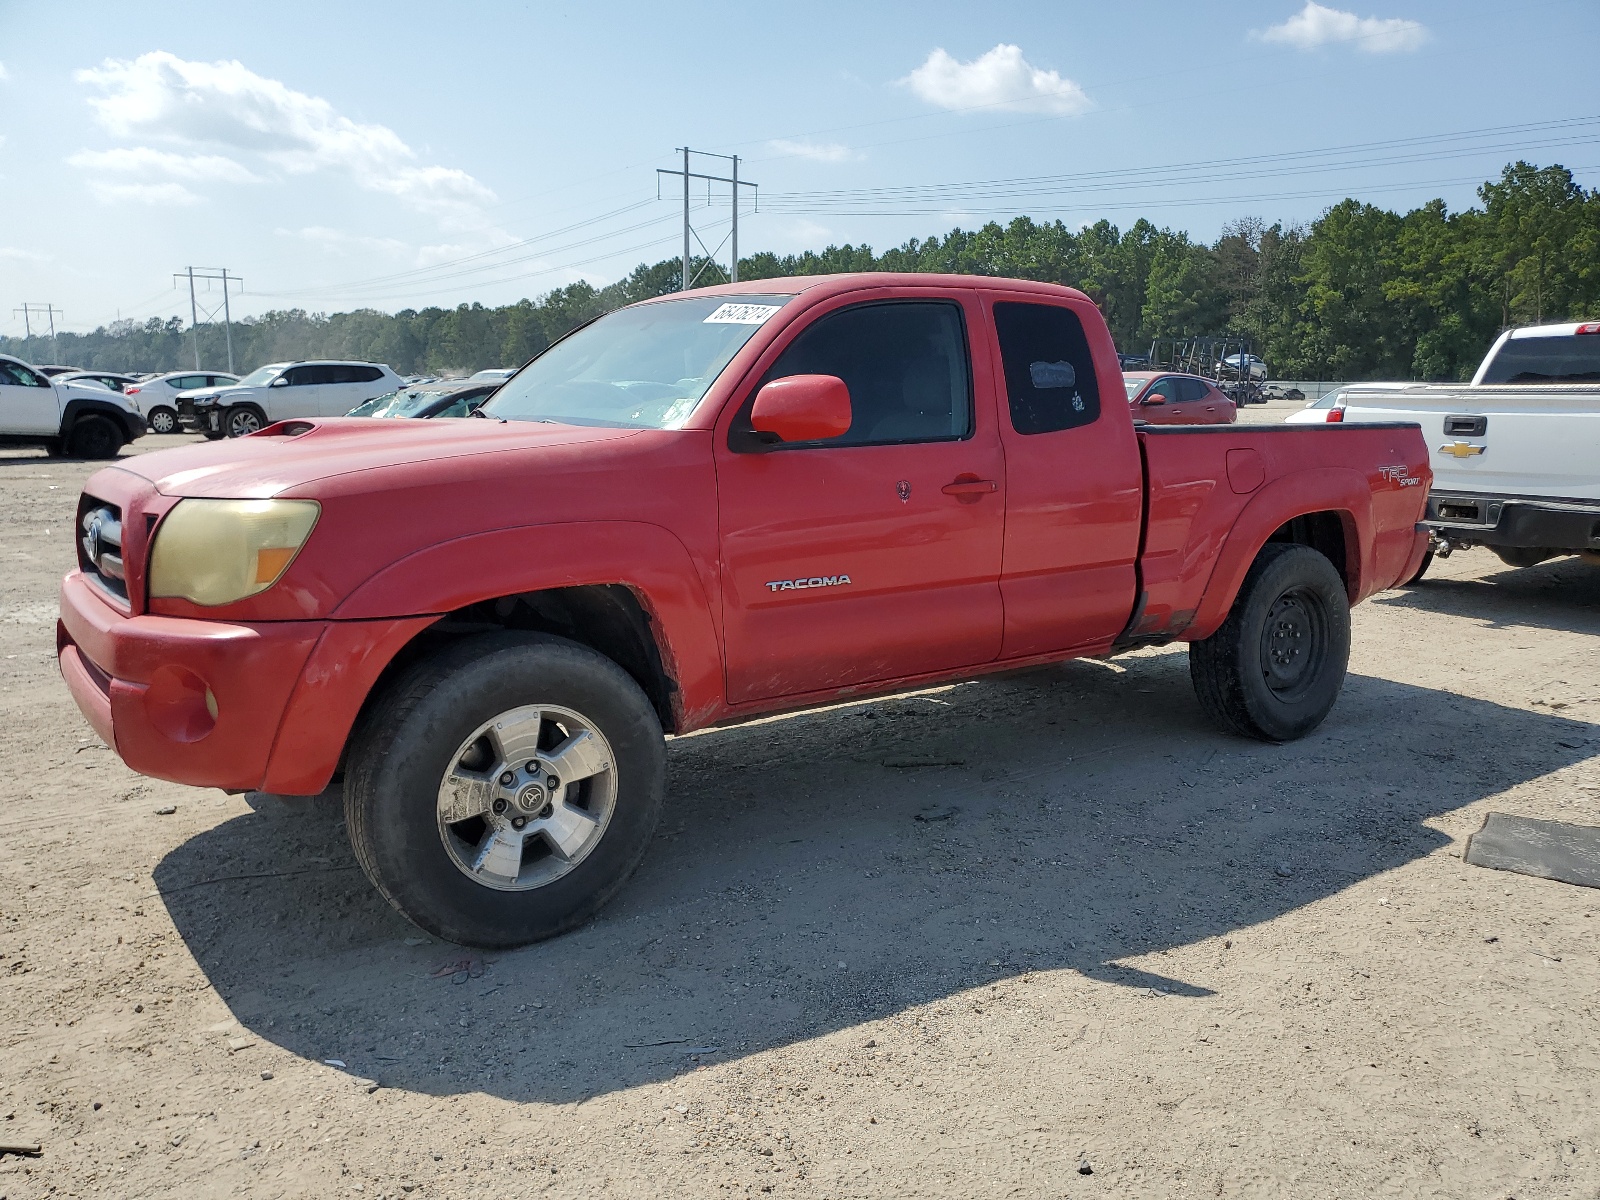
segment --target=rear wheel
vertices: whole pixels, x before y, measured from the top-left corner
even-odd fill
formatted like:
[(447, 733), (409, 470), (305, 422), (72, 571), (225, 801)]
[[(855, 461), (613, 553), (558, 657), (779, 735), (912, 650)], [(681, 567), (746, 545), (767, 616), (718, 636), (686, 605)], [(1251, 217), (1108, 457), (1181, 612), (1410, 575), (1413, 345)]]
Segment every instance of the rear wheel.
[(92, 415), (79, 419), (73, 426), (67, 440), (67, 451), (74, 457), (97, 460), (114, 458), (124, 443), (122, 432), (108, 417)]
[(1269, 544), (1262, 550), (1248, 572), (1226, 621), (1210, 638), (1190, 644), (1191, 677), (1198, 698), (1207, 715), (1222, 729), (1276, 743), (1303, 737), (1323, 721), (1342, 689), (1349, 655), (1349, 610), (1343, 581), (1327, 557), (1304, 545)]
[(177, 411), (165, 406), (158, 406), (152, 408), (146, 416), (151, 433), (166, 434), (179, 432), (179, 423)]
[(227, 436), (232, 437), (242, 437), (256, 432), (265, 426), (266, 422), (264, 415), (259, 409), (249, 405), (241, 405), (227, 409), (223, 418)]
[(1401, 586), (1408, 587), (1419, 584), (1435, 557), (1435, 552), (1430, 548), (1425, 554), (1416, 570)]
[(358, 860), (374, 885), (397, 910), (424, 929), (448, 940), (481, 947), (514, 947), (557, 935), (587, 920), (618, 891), (645, 854), (661, 809), (665, 756), (661, 727), (653, 708), (631, 676), (588, 647), (546, 635), (505, 633), (470, 638), (415, 666), (371, 709), (353, 743), (344, 791), (347, 825)]

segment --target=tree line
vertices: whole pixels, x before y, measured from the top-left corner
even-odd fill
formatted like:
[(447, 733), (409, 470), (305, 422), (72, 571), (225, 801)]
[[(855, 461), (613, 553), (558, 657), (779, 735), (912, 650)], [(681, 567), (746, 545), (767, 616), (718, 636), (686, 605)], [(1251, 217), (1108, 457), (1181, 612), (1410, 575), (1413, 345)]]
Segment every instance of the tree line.
[[(1309, 225), (1268, 224), (1254, 217), (1233, 221), (1210, 245), (1142, 219), (1123, 231), (1105, 220), (1080, 228), (1022, 218), (905, 242), (884, 252), (849, 244), (793, 255), (758, 253), (740, 260), (740, 279), (872, 270), (958, 273), (1026, 278), (1077, 286), (1102, 308), (1120, 350), (1139, 353), (1156, 338), (1222, 334), (1247, 336), (1278, 378), (1459, 380), (1469, 376), (1497, 332), (1509, 325), (1600, 317), (1600, 189), (1583, 189), (1560, 164), (1541, 168), (1518, 161), (1478, 189), (1479, 205), (1453, 213), (1438, 199), (1401, 214), (1350, 198), (1335, 204)], [(600, 289), (582, 281), (502, 308), (472, 304), (386, 313), (368, 309), (328, 314), (283, 309), (234, 323), (235, 363), (242, 372), (272, 361), (339, 357), (388, 363), (401, 373), (458, 374), (524, 362), (571, 329), (615, 307), (679, 289), (680, 261), (638, 265), (627, 277)], [(53, 353), (47, 339), (0, 338), (0, 351), (38, 362), (47, 357), (86, 368), (137, 371), (181, 370), (194, 363), (189, 331), (181, 318), (121, 321), (85, 334), (60, 334)], [(226, 361), (223, 328), (208, 324), (199, 329), (202, 362), (214, 369)], [(697, 285), (724, 281), (718, 264), (692, 262)]]

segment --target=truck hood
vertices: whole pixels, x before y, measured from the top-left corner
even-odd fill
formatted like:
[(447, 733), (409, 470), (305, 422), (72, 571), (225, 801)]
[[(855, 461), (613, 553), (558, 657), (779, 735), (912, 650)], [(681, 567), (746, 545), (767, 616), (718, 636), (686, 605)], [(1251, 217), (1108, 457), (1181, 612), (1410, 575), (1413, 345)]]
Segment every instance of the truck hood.
[(254, 435), (122, 458), (116, 467), (142, 477), (168, 496), (261, 499), (302, 490), (318, 481), (346, 475), (458, 460), (463, 475), (480, 476), (491, 467), (486, 457), (511, 452), (614, 441), (639, 435), (640, 430), (473, 418), (421, 421), (332, 418), (293, 420)]

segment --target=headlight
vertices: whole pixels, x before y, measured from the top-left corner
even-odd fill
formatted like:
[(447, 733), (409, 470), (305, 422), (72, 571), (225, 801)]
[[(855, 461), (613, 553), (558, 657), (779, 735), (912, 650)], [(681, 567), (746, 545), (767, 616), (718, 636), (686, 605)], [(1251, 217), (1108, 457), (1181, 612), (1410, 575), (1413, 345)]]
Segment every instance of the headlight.
[(320, 505), (310, 500), (244, 500), (184, 499), (168, 514), (157, 532), (149, 569), (151, 597), (181, 598), (206, 607), (227, 604), (267, 590), (282, 576), (308, 538), (320, 514)]

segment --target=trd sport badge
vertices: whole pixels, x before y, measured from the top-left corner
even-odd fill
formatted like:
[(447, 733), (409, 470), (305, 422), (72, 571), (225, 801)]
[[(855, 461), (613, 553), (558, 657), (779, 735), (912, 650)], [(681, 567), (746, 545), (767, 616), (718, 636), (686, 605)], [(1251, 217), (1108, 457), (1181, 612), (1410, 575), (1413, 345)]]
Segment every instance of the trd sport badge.
[(911, 483), (906, 480), (902, 480), (896, 483), (896, 493), (902, 502), (907, 502), (911, 493)]

